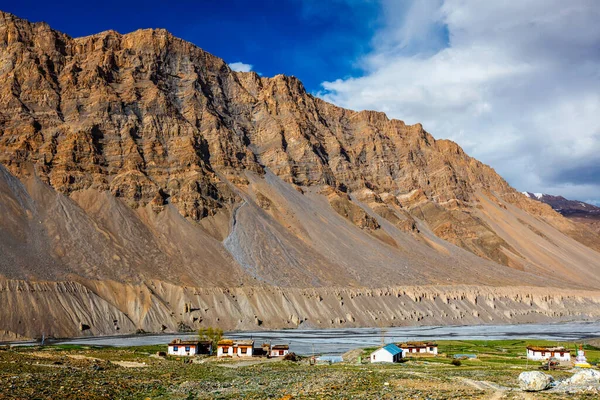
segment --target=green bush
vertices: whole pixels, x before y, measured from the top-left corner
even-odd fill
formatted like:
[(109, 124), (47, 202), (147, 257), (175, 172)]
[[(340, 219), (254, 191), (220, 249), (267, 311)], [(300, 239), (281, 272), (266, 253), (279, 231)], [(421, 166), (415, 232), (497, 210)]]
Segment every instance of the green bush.
[(452, 365), (457, 366), (461, 366), (462, 364), (462, 362), (458, 359), (453, 359), (451, 362)]

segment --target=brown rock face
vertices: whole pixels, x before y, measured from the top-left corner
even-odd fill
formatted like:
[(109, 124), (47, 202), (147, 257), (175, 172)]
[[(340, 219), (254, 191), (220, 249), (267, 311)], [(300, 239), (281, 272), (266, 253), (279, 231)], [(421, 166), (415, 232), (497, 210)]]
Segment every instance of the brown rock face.
[(124, 35), (111, 31), (73, 39), (41, 23), (31, 23), (0, 12), (0, 252), (0, 275), (13, 279), (79, 282), (88, 286), (93, 279), (141, 283), (150, 279), (196, 287), (255, 285), (305, 287), (328, 286), (381, 286), (405, 284), (545, 285), (600, 288), (599, 236), (566, 220), (549, 208), (516, 192), (489, 167), (466, 155), (454, 142), (434, 139), (420, 124), (410, 126), (374, 111), (355, 112), (334, 106), (308, 94), (296, 78), (279, 75), (272, 78), (232, 71), (222, 60), (162, 30), (141, 30)]
[(290, 77), (261, 78), (252, 73), (233, 73), (223, 61), (161, 30), (142, 30), (124, 36), (111, 31), (84, 38), (72, 39), (41, 24), (31, 24), (4, 13), (0, 34), (3, 52), (2, 101), (2, 162), (13, 173), (20, 176), (28, 163), (34, 163), (37, 176), (63, 194), (90, 188), (109, 191), (134, 207), (151, 203), (159, 208), (169, 199), (184, 216), (197, 220), (210, 215), (235, 198), (216, 176), (217, 172), (243, 183), (243, 172), (248, 170), (260, 173), (267, 167), (285, 181), (302, 186), (323, 184), (349, 192), (368, 187), (376, 192), (400, 193), (422, 188), (428, 199), (440, 203), (451, 201), (470, 201), (474, 188), (483, 186), (502, 192), (509, 187), (486, 167), (468, 157), (453, 143), (435, 140), (419, 126), (407, 126), (400, 121), (390, 121), (381, 113), (342, 110), (308, 95), (299, 81)]

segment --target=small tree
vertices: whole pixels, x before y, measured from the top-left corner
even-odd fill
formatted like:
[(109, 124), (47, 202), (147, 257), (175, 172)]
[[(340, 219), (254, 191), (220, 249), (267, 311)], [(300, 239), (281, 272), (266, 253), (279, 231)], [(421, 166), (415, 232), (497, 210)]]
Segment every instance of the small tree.
[(219, 328), (208, 327), (206, 328), (200, 328), (198, 333), (200, 340), (206, 341), (210, 341), (212, 345), (211, 348), (211, 355), (215, 348), (216, 348), (217, 344), (221, 339), (223, 335), (223, 330)]

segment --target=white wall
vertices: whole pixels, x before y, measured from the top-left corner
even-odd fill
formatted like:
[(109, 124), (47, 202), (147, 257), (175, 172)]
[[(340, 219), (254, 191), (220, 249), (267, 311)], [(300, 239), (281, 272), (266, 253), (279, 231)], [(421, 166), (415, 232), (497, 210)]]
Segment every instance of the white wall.
[(402, 348), (402, 354), (403, 358), (411, 355), (418, 354), (423, 354), (425, 353), (437, 355), (438, 353), (438, 348), (434, 346), (432, 351), (431, 351), (429, 346), (425, 348), (410, 349), (408, 348)]
[[(176, 345), (169, 345), (168, 348), (168, 354), (170, 355), (185, 356), (191, 356), (196, 355), (198, 350), (197, 350), (196, 346)], [(190, 350), (186, 350), (186, 348), (188, 349)], [(177, 348), (177, 350), (174, 349)]]
[[(552, 352), (548, 351), (545, 352), (529, 350), (528, 348), (527, 353), (527, 358), (535, 361), (548, 360), (551, 356)], [(555, 352), (553, 357), (560, 361), (570, 361), (571, 358), (569, 353), (565, 351), (563, 357), (560, 356), (560, 352)]]
[(253, 355), (253, 348), (248, 346), (246, 354), (242, 353), (242, 348), (238, 347), (236, 347), (235, 352), (234, 354), (234, 346), (228, 346), (228, 349), (226, 353), (223, 353), (223, 347), (219, 346), (217, 350), (217, 357), (229, 356), (232, 357), (235, 355), (241, 357), (252, 357)]
[(394, 362), (393, 357), (394, 356), (387, 351), (383, 349), (379, 349), (371, 354), (370, 359), (371, 357), (371, 363), (380, 362), (385, 362), (392, 363)]
[(242, 353), (242, 349), (243, 348), (239, 347), (237, 349), (237, 355), (241, 357), (252, 357), (253, 353), (253, 348), (251, 347), (246, 347), (246, 354)]
[(269, 354), (273, 357), (277, 357), (284, 356), (288, 354), (289, 350), (283, 350), (283, 354), (280, 355), (279, 352), (282, 350), (271, 350), (271, 354)]
[(217, 357), (229, 356), (233, 356), (233, 346), (228, 346), (228, 349), (226, 353), (223, 352), (223, 347), (219, 346), (218, 345), (217, 353)]

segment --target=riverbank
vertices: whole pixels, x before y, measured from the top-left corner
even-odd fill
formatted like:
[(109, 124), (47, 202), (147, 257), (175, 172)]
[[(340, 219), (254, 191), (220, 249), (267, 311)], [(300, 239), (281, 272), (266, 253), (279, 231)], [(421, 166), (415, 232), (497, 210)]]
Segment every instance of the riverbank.
[[(576, 322), (549, 324), (480, 325), (400, 327), (388, 328), (322, 329), (302, 329), (235, 331), (226, 332), (226, 336), (236, 339), (253, 339), (258, 342), (278, 342), (290, 344), (292, 350), (298, 354), (307, 355), (314, 353), (341, 354), (356, 347), (375, 346), (383, 341), (394, 342), (417, 340), (440, 340), (444, 339), (467, 340), (536, 339), (558, 341), (578, 341), (599, 337), (600, 321), (594, 322)], [(194, 333), (179, 333), (177, 334), (154, 334), (107, 336), (53, 340), (48, 340), (46, 344), (54, 344), (120, 347), (158, 345), (167, 343), (176, 338), (194, 338)], [(35, 345), (39, 342), (16, 342), (20, 345)]]
[(308, 288), (251, 287), (223, 288), (184, 288), (161, 282), (150, 282), (139, 286), (110, 282), (95, 281), (84, 284), (75, 282), (51, 283), (52, 282), (0, 281), (0, 340), (19, 340), (24, 338), (59, 337), (85, 337), (143, 332), (176, 332), (217, 326), (226, 331), (246, 331), (282, 329), (354, 329), (364, 327), (392, 327), (470, 325), (529, 324), (600, 320), (600, 292), (560, 288), (542, 287), (438, 286), (414, 286), (382, 288), (338, 288), (330, 287)]

